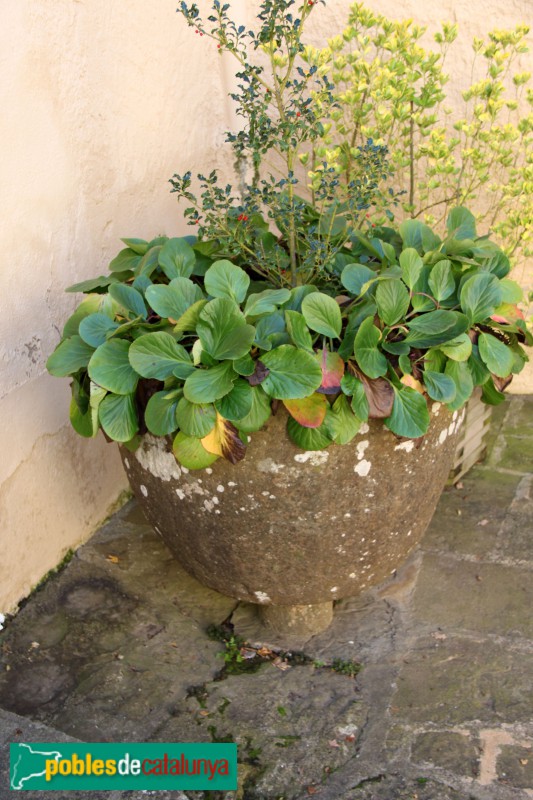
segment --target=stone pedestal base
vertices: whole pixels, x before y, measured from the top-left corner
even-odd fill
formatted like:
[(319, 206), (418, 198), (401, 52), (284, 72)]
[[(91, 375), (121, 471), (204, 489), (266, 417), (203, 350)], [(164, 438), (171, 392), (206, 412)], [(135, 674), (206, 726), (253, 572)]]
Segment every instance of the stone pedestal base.
[(260, 607), (260, 617), (267, 632), (273, 635), (292, 636), (296, 638), (310, 638), (326, 629), (331, 624), (333, 617), (333, 601), (323, 603), (286, 606), (269, 605)]

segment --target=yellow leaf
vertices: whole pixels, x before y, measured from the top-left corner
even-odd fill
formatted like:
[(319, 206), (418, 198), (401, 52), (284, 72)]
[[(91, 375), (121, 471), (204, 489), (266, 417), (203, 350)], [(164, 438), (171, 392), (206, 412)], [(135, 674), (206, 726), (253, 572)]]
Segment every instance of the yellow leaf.
[(422, 384), (411, 375), (406, 374), (402, 376), (401, 381), (404, 385), (413, 389), (421, 394), (425, 394), (425, 390)]
[(119, 563), (119, 559), (117, 556), (109, 554), (109, 555), (106, 556), (106, 559), (112, 563)]
[(213, 454), (222, 456), (229, 461), (234, 464), (244, 458), (246, 449), (238, 434), (237, 428), (228, 420), (222, 417), (217, 410), (215, 425), (211, 432), (205, 437), (201, 439), (201, 443), (206, 451)]

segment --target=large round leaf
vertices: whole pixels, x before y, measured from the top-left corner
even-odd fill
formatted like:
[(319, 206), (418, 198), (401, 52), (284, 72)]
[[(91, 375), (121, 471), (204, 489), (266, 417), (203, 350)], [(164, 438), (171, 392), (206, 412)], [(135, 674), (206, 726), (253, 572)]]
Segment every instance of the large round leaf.
[(267, 289), (259, 293), (249, 294), (244, 311), (245, 317), (256, 317), (265, 314), (269, 314), (275, 312), (278, 307), (291, 299), (291, 292), (287, 289), (279, 289), (271, 290)]
[(328, 410), (326, 418), (326, 427), (330, 436), (335, 443), (343, 445), (349, 443), (359, 431), (362, 423), (360, 419), (355, 416), (345, 395), (341, 394), (336, 400), (332, 407)]
[(318, 428), (307, 428), (300, 425), (293, 417), (289, 416), (287, 423), (287, 432), (290, 438), (297, 446), (306, 451), (310, 451), (323, 450), (333, 443), (330, 436), (325, 422)]
[(362, 287), (369, 282), (377, 278), (377, 273), (366, 266), (354, 263), (346, 265), (341, 274), (341, 281), (343, 285), (349, 292), (357, 297), (361, 294)]
[(410, 332), (404, 341), (413, 347), (422, 348), (434, 347), (454, 340), (468, 329), (469, 323), (466, 316), (458, 312), (441, 309), (421, 314), (409, 323)]
[(271, 405), (271, 400), (265, 393), (261, 387), (254, 387), (252, 390), (252, 402), (250, 412), (244, 417), (235, 422), (238, 428), (242, 433), (251, 433), (260, 430), (272, 414)]
[(512, 372), (514, 361), (512, 350), (501, 341), (491, 334), (483, 333), (479, 335), (478, 341), (479, 355), (490, 371), (490, 372), (499, 377), (505, 378)]
[(95, 351), (93, 347), (84, 342), (79, 335), (75, 335), (61, 342), (56, 349), (47, 360), (46, 367), (50, 374), (57, 377), (65, 377), (74, 373), (87, 366), (91, 357)]
[(457, 410), (463, 406), (471, 396), (474, 386), (472, 374), (468, 365), (466, 362), (460, 362), (449, 360), (446, 365), (444, 373), (454, 380), (456, 387), (456, 394), (455, 398), (447, 403), (449, 410)]
[(471, 277), (466, 280), (462, 287), (460, 295), (460, 301), (462, 309), (468, 318), (470, 323), (482, 322), (491, 316), (502, 301), (502, 290), (498, 278), (487, 272), (482, 272)]
[(92, 356), (88, 366), (88, 372), (91, 379), (100, 386), (117, 395), (129, 395), (135, 390), (140, 375), (133, 368), (128, 357), (130, 343), (123, 339), (113, 339), (99, 346)]
[(199, 301), (203, 299), (203, 294), (200, 287), (187, 278), (179, 277), (174, 279), (167, 285), (153, 285), (147, 288), (145, 296), (147, 301), (156, 313), (163, 318), (170, 318), (177, 321), (182, 317), (189, 308)]
[(96, 348), (107, 341), (107, 334), (117, 329), (120, 326), (105, 313), (97, 312), (90, 315), (81, 320), (79, 328), (79, 334), (86, 343)]
[(253, 389), (246, 380), (238, 379), (229, 393), (215, 403), (217, 411), (226, 419), (232, 421), (236, 421), (246, 417), (250, 412), (252, 407)]
[(175, 437), (173, 445), (173, 451), (176, 458), (185, 468), (194, 470), (207, 468), (218, 459), (218, 455), (207, 452), (198, 438), (189, 436), (180, 431)]
[(430, 370), (425, 370), (423, 374), (423, 382), (429, 397), (436, 401), (444, 403), (452, 402), (455, 398), (457, 392), (455, 382), (450, 376), (440, 373), (434, 372)]
[(219, 260), (212, 264), (206, 272), (204, 278), (204, 284), (207, 292), (214, 298), (226, 297), (231, 299), (240, 304), (244, 301), (250, 284), (250, 278), (244, 270), (227, 260)]
[(170, 434), (177, 430), (178, 426), (176, 418), (176, 410), (181, 392), (175, 392), (162, 391), (156, 393), (150, 397), (145, 410), (145, 422), (147, 427), (150, 432), (157, 436), (165, 436)]
[(204, 349), (209, 355), (218, 360), (239, 359), (249, 352), (255, 337), (255, 328), (247, 324), (241, 311), (234, 300), (224, 297), (220, 297), (209, 302), (200, 313), (197, 325), (197, 333)]
[(335, 338), (339, 338), (342, 326), (342, 321), (341, 312), (338, 303), (331, 297), (320, 292), (316, 292), (305, 297), (302, 303), (302, 313), (309, 328), (328, 337)]
[(115, 283), (110, 285), (108, 290), (110, 295), (125, 312), (128, 317), (140, 317), (145, 319), (147, 315), (146, 305), (140, 292), (128, 285), (120, 283)]
[(194, 250), (184, 238), (170, 238), (162, 247), (158, 256), (158, 262), (164, 272), (170, 280), (180, 277), (187, 278), (192, 274), (195, 264), (196, 259)]
[(281, 399), (296, 399), (306, 397), (318, 389), (322, 382), (322, 371), (314, 356), (307, 352), (299, 350), (291, 345), (283, 345), (263, 355), (261, 361), (268, 368), (269, 373), (262, 383), (262, 387), (267, 394), (274, 398)]
[(142, 335), (132, 343), (129, 353), (130, 364), (142, 377), (163, 380), (174, 374), (178, 367), (182, 368), (182, 376), (185, 377), (195, 369), (186, 350), (168, 333), (160, 331)]
[(135, 405), (135, 398), (133, 394), (123, 395), (109, 394), (102, 401), (99, 406), (99, 417), (101, 426), (107, 435), (112, 439), (119, 442), (126, 442), (133, 438), (139, 428)]
[(203, 438), (213, 429), (216, 419), (216, 411), (214, 406), (210, 403), (202, 404), (192, 403), (184, 397), (179, 402), (176, 413), (176, 417), (179, 427), (186, 435), (198, 438)]
[(405, 317), (410, 303), (410, 298), (408, 290), (402, 281), (398, 279), (393, 279), (380, 282), (377, 288), (375, 297), (379, 315), (385, 324), (392, 325)]
[(419, 392), (407, 387), (399, 389), (393, 385), (394, 395), (394, 402), (391, 415), (385, 419), (385, 425), (399, 437), (417, 438), (424, 435), (428, 430), (430, 418), (425, 398)]
[(355, 337), (354, 346), (354, 352), (355, 358), (361, 370), (370, 378), (377, 378), (386, 374), (388, 369), (388, 361), (378, 347), (381, 338), (381, 334), (379, 330), (373, 323), (373, 319), (369, 316), (362, 323)]
[(232, 390), (234, 383), (238, 376), (233, 369), (231, 362), (226, 362), (206, 369), (198, 368), (186, 379), (184, 386), (184, 397), (192, 403), (202, 404), (212, 403), (228, 394)]

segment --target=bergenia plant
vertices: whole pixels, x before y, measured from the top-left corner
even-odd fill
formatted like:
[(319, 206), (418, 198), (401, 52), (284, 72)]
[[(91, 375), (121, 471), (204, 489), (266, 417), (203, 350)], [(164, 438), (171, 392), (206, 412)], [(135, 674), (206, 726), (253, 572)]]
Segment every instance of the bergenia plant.
[[(336, 168), (314, 164), (310, 186), (304, 167), (306, 145), (322, 132), (324, 108), (333, 102), (328, 81), (317, 69), (305, 67), (303, 36), (306, 20), (317, 4), (307, 3), (298, 9), (292, 1), (263, 0), (255, 33), (236, 26), (227, 16), (228, 8), (215, 1), (212, 15), (204, 25), (195, 6), (181, 5), (181, 14), (219, 48), (231, 51), (239, 63), (241, 88), (236, 100), (246, 125), (228, 138), (247, 175), (239, 190), (220, 186), (215, 172), (199, 178), (203, 186), (199, 201), (193, 193), (191, 173), (173, 177), (173, 188), (190, 203), (184, 215), (195, 227), (195, 236), (123, 240), (125, 246), (109, 265), (109, 273), (69, 288), (88, 295), (65, 325), (62, 339), (46, 365), (53, 375), (72, 378), (71, 422), (80, 435), (95, 436), (100, 427), (109, 438), (134, 448), (144, 434), (171, 438), (176, 459), (188, 469), (203, 469), (221, 456), (235, 463), (243, 458), (250, 440), (272, 414), (287, 410), (287, 433), (297, 446), (309, 450), (349, 443), (368, 419), (380, 419), (398, 437), (419, 438), (427, 432), (432, 402), (457, 411), (480, 385), (486, 402), (500, 403), (504, 386), (527, 360), (522, 345), (531, 340), (518, 306), (522, 291), (508, 276), (510, 262), (496, 244), (477, 234), (474, 216), (462, 206), (451, 211), (444, 231), (439, 235), (419, 220), (373, 227), (365, 218), (387, 174), (386, 153), (369, 141), (354, 154), (361, 166), (348, 183), (340, 181)], [(262, 63), (251, 58), (260, 49)]]

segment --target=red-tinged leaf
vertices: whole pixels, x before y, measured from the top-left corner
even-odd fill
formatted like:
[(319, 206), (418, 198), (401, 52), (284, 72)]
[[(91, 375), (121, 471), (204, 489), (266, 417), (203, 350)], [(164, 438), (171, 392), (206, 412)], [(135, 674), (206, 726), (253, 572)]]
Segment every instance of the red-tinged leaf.
[(215, 426), (211, 432), (201, 440), (201, 444), (207, 452), (217, 455), (222, 456), (227, 460), (234, 464), (243, 459), (245, 455), (246, 448), (239, 436), (237, 429), (232, 423), (221, 416), (217, 410)]
[(517, 305), (506, 303), (504, 303), (497, 308), (495, 314), (490, 317), (494, 321), (501, 324), (512, 324), (519, 319), (525, 319), (524, 315)]
[(244, 376), (245, 378), (251, 386), (256, 386), (262, 383), (268, 375), (270, 371), (265, 365), (264, 363), (259, 360), (255, 361), (255, 370), (253, 374), (249, 376)]
[(318, 428), (324, 421), (326, 415), (328, 404), (325, 395), (317, 392), (306, 398), (294, 400), (284, 400), (283, 403), (291, 416), (302, 426), (308, 428)]
[(385, 378), (379, 377), (375, 379), (371, 379), (359, 370), (352, 366), (352, 370), (358, 379), (362, 382), (369, 405), (369, 418), (376, 419), (387, 418), (392, 412), (394, 400), (394, 392), (390, 383)]
[(340, 384), (345, 371), (345, 363), (337, 352), (330, 352), (324, 347), (321, 353), (317, 353), (315, 357), (320, 364), (323, 376), (322, 383), (317, 391), (323, 394), (337, 394), (341, 389)]

